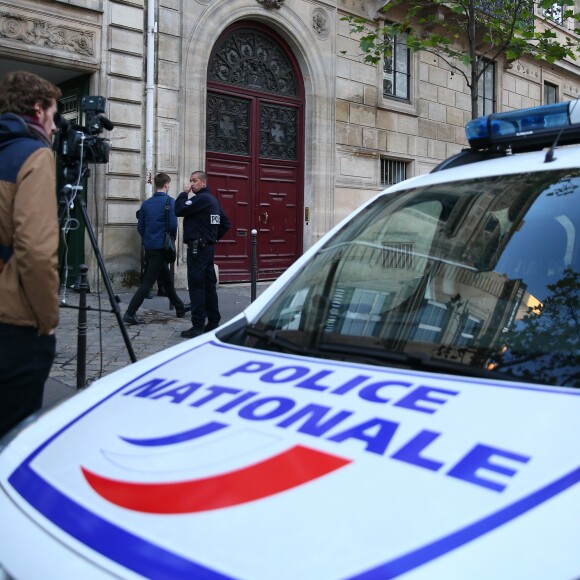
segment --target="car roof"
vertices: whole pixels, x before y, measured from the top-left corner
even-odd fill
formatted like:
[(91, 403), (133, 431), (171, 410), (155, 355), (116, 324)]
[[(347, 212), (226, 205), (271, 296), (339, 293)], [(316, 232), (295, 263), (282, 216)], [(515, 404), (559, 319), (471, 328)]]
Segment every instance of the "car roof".
[(546, 162), (546, 150), (523, 153), (511, 154), (496, 158), (484, 160), (411, 178), (388, 188), (382, 193), (390, 193), (414, 187), (421, 187), (441, 183), (460, 181), (471, 179), (478, 179), (491, 176), (509, 175), (524, 173), (578, 168), (580, 164), (580, 145), (556, 148), (553, 161)]

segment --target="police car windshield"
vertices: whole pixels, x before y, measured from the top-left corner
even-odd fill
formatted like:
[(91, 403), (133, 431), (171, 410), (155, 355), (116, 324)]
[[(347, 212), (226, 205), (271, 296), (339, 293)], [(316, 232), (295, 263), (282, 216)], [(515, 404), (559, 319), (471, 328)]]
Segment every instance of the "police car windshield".
[[(536, 172), (433, 185), (401, 191), (376, 200), (335, 235), (302, 270), (254, 326), (311, 353), (337, 351), (359, 353), (362, 348), (383, 353), (406, 353), (463, 367), (465, 371), (487, 369), (510, 378), (550, 384), (580, 387), (580, 174), (577, 170)], [(396, 363), (383, 356), (384, 364)]]

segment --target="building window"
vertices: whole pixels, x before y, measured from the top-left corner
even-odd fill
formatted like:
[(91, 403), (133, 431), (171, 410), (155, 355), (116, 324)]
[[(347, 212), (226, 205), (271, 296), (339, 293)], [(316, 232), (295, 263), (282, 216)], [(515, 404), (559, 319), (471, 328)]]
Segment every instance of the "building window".
[[(505, 0), (475, 0), (475, 8), (480, 11), (496, 19), (506, 11)], [(519, 12), (517, 20), (522, 20), (528, 24), (533, 26), (534, 16), (534, 4), (533, 0), (528, 0), (525, 3), (521, 0), (511, 6)]]
[(478, 84), (478, 115), (481, 116), (492, 114), (495, 110), (495, 62), (487, 61), (480, 61), (482, 67), (484, 64), (487, 66), (484, 72), (479, 79)]
[(328, 316), (324, 328), (324, 332), (360, 336), (373, 336), (380, 325), (386, 311), (390, 308), (390, 295), (386, 292), (376, 291), (359, 288), (354, 288), (337, 286), (331, 298)]
[(483, 321), (471, 315), (468, 315), (464, 322), (456, 344), (460, 346), (470, 347), (474, 345), (483, 325)]
[(558, 24), (563, 26), (564, 20), (564, 14), (566, 10), (566, 6), (564, 2), (554, 2), (550, 8), (544, 10), (545, 17)]
[(414, 243), (410, 242), (383, 242), (383, 268), (410, 270), (414, 267)]
[(381, 185), (388, 186), (398, 183), (407, 179), (407, 169), (408, 163), (403, 161), (381, 158)]
[(430, 342), (437, 342), (442, 331), (447, 322), (449, 312), (446, 305), (434, 301), (428, 300), (423, 306), (420, 316), (420, 320), (413, 338), (415, 341)]
[(383, 66), (383, 96), (390, 98), (395, 98), (408, 101), (410, 98), (410, 51), (407, 46), (406, 41), (406, 35), (399, 35), (393, 36), (385, 35), (386, 42), (391, 44), (391, 50), (389, 55), (385, 55)]
[(544, 85), (544, 104), (552, 104), (558, 102), (558, 86), (545, 82)]

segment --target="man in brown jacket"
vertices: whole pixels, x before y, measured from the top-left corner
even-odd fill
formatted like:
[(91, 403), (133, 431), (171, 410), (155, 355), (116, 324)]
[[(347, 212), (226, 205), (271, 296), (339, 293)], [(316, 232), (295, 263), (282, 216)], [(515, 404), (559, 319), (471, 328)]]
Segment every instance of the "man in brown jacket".
[(55, 355), (56, 342), (54, 333), (59, 317), (58, 291), (59, 283), (57, 268), (58, 256), (58, 225), (54, 157), (51, 147), (51, 139), (56, 129), (53, 119), (61, 93), (59, 88), (38, 76), (27, 72), (12, 72), (0, 81), (0, 437), (23, 419), (41, 407), (44, 387)]

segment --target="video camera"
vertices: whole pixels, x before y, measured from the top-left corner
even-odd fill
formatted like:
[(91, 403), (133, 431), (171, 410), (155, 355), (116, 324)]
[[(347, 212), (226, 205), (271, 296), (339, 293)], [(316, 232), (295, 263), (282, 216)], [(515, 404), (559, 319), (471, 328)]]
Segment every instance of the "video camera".
[(82, 165), (86, 163), (104, 164), (109, 162), (110, 143), (108, 139), (98, 136), (104, 129), (111, 131), (114, 127), (113, 123), (101, 114), (105, 112), (106, 100), (103, 96), (84, 96), (81, 100), (81, 111), (86, 114), (86, 126), (72, 124), (59, 113), (55, 113), (55, 124), (58, 130), (54, 140), (53, 149), (60, 158), (66, 178), (75, 179), (81, 172)]

